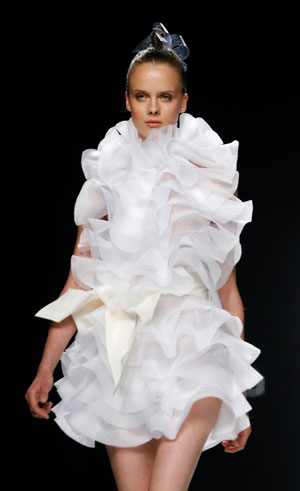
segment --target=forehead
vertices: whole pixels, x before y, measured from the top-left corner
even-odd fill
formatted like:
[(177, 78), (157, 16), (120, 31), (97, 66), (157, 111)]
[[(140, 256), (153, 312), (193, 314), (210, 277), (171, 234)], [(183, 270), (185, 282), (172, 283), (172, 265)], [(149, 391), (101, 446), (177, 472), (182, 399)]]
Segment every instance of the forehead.
[(178, 72), (175, 68), (170, 65), (166, 63), (152, 63), (146, 62), (141, 64), (137, 64), (134, 68), (130, 76), (129, 84), (132, 89), (136, 88), (138, 85), (141, 90), (143, 85), (148, 88), (153, 88), (158, 87), (164, 90), (170, 89), (176, 90), (180, 89), (180, 76)]

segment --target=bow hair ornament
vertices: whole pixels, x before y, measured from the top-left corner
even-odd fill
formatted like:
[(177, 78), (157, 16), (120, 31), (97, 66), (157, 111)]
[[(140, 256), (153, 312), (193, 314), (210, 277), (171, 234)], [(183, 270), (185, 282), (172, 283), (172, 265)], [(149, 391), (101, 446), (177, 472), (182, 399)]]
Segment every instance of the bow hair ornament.
[[(181, 35), (175, 34), (169, 34), (169, 33), (162, 23), (155, 23), (152, 27), (152, 33), (144, 39), (132, 52), (138, 52), (152, 46), (152, 35), (153, 31), (162, 43), (164, 48), (168, 48), (173, 50), (178, 56), (181, 60), (186, 59), (189, 55), (190, 51), (183, 39)], [(187, 69), (186, 63), (182, 61), (185, 72)]]

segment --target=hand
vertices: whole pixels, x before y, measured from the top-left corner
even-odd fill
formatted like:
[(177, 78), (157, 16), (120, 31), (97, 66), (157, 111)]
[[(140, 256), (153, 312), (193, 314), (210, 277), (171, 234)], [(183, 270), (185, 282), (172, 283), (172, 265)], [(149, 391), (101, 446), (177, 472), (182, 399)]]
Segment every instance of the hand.
[(243, 450), (245, 446), (249, 436), (252, 430), (251, 426), (250, 426), (239, 433), (237, 438), (233, 440), (224, 440), (221, 444), (225, 447), (224, 450), (225, 452), (230, 453), (234, 453), (238, 451)]
[[(53, 404), (52, 402), (48, 402), (48, 395), (53, 386), (54, 382), (53, 376), (51, 372), (38, 372), (30, 387), (28, 389), (25, 395), (32, 416), (42, 419), (49, 419), (49, 413)], [(39, 405), (39, 403), (44, 405), (41, 408)]]

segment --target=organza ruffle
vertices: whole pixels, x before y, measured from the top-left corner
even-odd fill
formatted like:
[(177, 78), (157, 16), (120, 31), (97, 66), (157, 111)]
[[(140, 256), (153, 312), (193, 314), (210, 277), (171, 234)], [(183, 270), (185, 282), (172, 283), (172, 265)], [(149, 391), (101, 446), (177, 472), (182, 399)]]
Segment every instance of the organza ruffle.
[[(84, 227), (79, 246), (84, 256), (72, 256), (71, 266), (74, 278), (83, 289), (93, 289), (103, 285), (120, 285), (127, 292), (138, 283), (142, 289), (149, 282), (164, 290), (170, 285), (174, 271), (180, 274), (192, 270), (209, 292), (208, 298), (186, 295), (161, 294), (152, 320), (136, 327), (134, 340), (118, 387), (115, 391), (107, 355), (105, 332), (105, 305), (86, 314), (85, 329), (78, 332), (73, 343), (64, 353), (61, 359), (64, 377), (55, 384), (62, 399), (53, 409), (58, 424), (70, 437), (86, 446), (94, 446), (96, 441), (120, 447), (135, 446), (163, 435), (174, 440), (194, 401), (209, 396), (219, 397), (223, 402), (216, 424), (205, 445), (204, 451), (225, 439), (232, 439), (250, 424), (247, 412), (252, 408), (242, 393), (256, 385), (263, 378), (251, 365), (260, 353), (259, 349), (241, 339), (242, 325), (241, 320), (223, 309), (218, 294), (218, 289), (223, 286), (241, 256), (240, 233), (252, 217), (252, 201), (243, 202), (234, 194), (238, 184), (237, 160), (238, 142), (225, 144), (203, 119), (182, 113), (179, 128), (174, 125), (152, 130), (146, 140), (140, 140), (132, 120), (122, 121), (108, 131), (96, 150), (86, 150), (82, 156), (82, 166), (86, 179), (75, 205), (75, 223)], [(107, 213), (108, 221), (102, 219)]]

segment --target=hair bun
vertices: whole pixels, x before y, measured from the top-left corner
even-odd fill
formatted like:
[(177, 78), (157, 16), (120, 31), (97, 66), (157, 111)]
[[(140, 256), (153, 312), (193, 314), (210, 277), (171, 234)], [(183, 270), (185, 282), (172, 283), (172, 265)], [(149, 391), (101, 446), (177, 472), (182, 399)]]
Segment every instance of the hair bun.
[[(159, 49), (167, 48), (173, 50), (181, 60), (186, 59), (189, 55), (189, 49), (183, 39), (181, 35), (173, 34), (169, 34), (169, 33), (162, 23), (155, 23), (152, 27), (152, 31), (150, 35), (141, 42), (132, 52), (138, 52), (146, 49), (152, 47)], [(187, 67), (186, 63), (182, 61), (183, 67), (186, 72)]]
[(163, 41), (161, 40), (159, 35), (154, 31), (153, 30), (150, 36), (151, 38), (151, 45), (156, 49), (162, 49), (163, 47)]
[(151, 38), (152, 45), (154, 48), (159, 49), (163, 48), (164, 44), (164, 43), (168, 42), (168, 37), (169, 39), (170, 35), (162, 23), (155, 23), (152, 27), (152, 32), (150, 36)]

